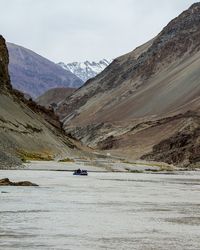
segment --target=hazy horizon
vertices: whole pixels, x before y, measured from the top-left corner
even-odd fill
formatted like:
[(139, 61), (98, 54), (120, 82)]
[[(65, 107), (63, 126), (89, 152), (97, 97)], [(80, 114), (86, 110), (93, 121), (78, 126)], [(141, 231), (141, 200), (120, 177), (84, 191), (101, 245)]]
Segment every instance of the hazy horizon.
[(1, 33), (5, 38), (9, 42), (17, 44), (32, 50), (37, 53), (55, 62), (67, 62), (91, 60), (97, 61), (103, 58), (109, 59), (113, 59), (132, 50), (157, 35), (167, 23), (178, 15), (196, 1), (185, 0), (179, 1), (170, 0), (161, 2), (162, 1), (154, 0), (149, 6), (149, 1), (145, 0), (135, 1), (137, 0), (102, 0), (101, 2), (96, 0), (59, 0), (59, 2), (54, 0), (46, 0), (40, 1), (34, 0), (15, 0), (11, 2), (3, 0), (1, 5), (2, 11), (0, 18), (0, 27)]

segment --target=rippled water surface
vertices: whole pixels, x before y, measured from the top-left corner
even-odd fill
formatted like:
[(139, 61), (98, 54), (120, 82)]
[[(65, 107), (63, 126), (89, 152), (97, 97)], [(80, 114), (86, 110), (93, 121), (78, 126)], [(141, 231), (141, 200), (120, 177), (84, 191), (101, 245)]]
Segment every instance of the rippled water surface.
[(170, 249), (184, 250), (189, 249), (200, 249), (200, 176), (199, 172), (182, 173), (174, 175), (154, 174), (101, 173), (90, 173), (88, 177), (74, 176), (68, 172), (36, 171), (23, 171), (0, 171), (0, 178), (7, 177), (14, 181), (27, 180), (37, 183), (41, 187), (0, 187), (0, 249), (59, 249), (89, 250), (108, 249), (139, 249), (143, 250)]

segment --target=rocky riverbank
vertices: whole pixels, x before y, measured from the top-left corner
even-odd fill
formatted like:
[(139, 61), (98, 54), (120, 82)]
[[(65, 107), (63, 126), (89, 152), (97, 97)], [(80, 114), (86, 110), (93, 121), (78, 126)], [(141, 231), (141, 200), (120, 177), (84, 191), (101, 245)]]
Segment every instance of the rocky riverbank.
[(0, 186), (38, 186), (37, 184), (27, 181), (13, 182), (8, 179), (9, 178), (3, 178), (5, 179), (0, 179)]

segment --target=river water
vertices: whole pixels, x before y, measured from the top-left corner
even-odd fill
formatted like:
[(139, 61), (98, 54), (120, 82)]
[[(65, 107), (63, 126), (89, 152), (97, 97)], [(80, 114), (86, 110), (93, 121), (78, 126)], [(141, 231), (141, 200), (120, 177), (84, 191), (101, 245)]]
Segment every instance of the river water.
[(69, 172), (37, 171), (26, 170), (10, 171), (0, 171), (0, 178), (7, 177), (14, 181), (27, 180), (37, 183), (41, 187), (0, 187), (0, 250), (17, 249), (30, 249), (83, 250), (122, 249), (126, 250), (131, 249), (147, 250), (168, 249), (175, 250), (200, 249), (200, 174), (196, 172), (173, 174), (148, 174), (114, 173), (89, 173), (89, 177), (79, 176), (74, 176)]

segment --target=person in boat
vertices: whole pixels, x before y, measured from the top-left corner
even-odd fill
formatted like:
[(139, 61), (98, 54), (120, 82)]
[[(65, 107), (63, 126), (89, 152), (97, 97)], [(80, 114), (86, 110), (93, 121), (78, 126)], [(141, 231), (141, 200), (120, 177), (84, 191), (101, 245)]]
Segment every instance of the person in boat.
[(81, 169), (80, 168), (76, 170), (76, 173), (79, 174), (81, 173)]
[(81, 172), (81, 169), (78, 169), (74, 171), (74, 174), (81, 174), (82, 170)]
[(73, 174), (76, 175), (88, 175), (87, 170), (84, 170), (78, 169), (76, 170), (75, 170)]

